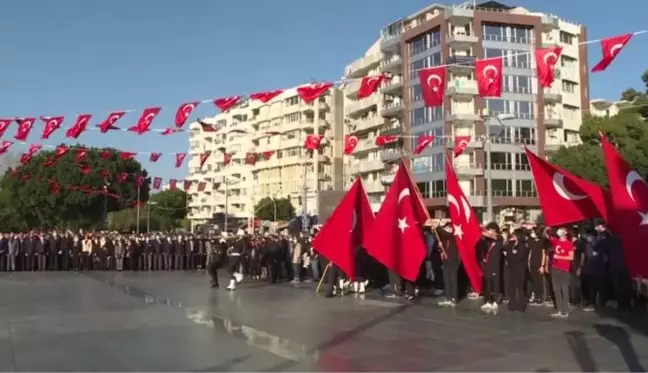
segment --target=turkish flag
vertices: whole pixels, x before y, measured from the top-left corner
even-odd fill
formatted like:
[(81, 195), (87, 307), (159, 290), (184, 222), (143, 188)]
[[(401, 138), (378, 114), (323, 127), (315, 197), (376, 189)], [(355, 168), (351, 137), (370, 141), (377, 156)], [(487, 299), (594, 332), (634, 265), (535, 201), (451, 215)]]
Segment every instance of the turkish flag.
[(477, 82), (479, 96), (484, 97), (501, 97), (503, 81), (502, 77), (503, 65), (503, 60), (501, 56), (496, 58), (492, 58), (481, 60), (477, 60), (475, 63), (475, 74)]
[(176, 168), (180, 168), (187, 154), (185, 153), (176, 153), (175, 156), (176, 160), (175, 162), (175, 166)]
[(229, 110), (238, 104), (241, 98), (241, 96), (230, 96), (232, 97), (220, 98), (213, 100), (213, 103), (223, 112), (225, 112)]
[(312, 245), (315, 250), (335, 264), (351, 279), (356, 278), (356, 263), (355, 258), (357, 249), (361, 246), (369, 231), (374, 220), (374, 216), (366, 193), (363, 187), (361, 178), (357, 178), (313, 240)]
[(63, 115), (58, 117), (41, 117), (41, 120), (45, 122), (45, 127), (43, 131), (42, 138), (43, 139), (48, 139), (54, 131), (56, 131), (62, 124), (64, 119)]
[(419, 135), (417, 141), (417, 145), (414, 151), (414, 155), (418, 155), (428, 146), (434, 141), (435, 136), (433, 135)]
[(176, 128), (170, 127), (165, 129), (159, 134), (164, 135), (169, 135), (177, 133), (183, 130)]
[(157, 190), (160, 189), (162, 181), (162, 178), (158, 177), (155, 177), (153, 180), (153, 188)]
[(627, 267), (632, 277), (648, 277), (648, 256), (645, 249), (648, 241), (648, 186), (643, 178), (630, 165), (604, 135), (602, 141), (603, 150), (612, 199), (609, 223), (613, 231), (617, 232), (621, 240)]
[(124, 116), (126, 112), (124, 111), (119, 111), (117, 112), (111, 112), (106, 119), (97, 126), (100, 130), (101, 133), (105, 133), (109, 131), (110, 130), (120, 130), (120, 128), (115, 126), (115, 124), (120, 118)]
[(592, 68), (591, 72), (600, 72), (606, 70), (608, 66), (612, 63), (617, 56), (634, 35), (632, 34), (626, 34), (612, 37), (601, 40), (602, 57), (600, 61)]
[(425, 106), (434, 107), (442, 106), (445, 94), (446, 82), (446, 67), (434, 67), (420, 70), (419, 73), (419, 77), (421, 92)]
[(190, 187), (191, 189), (192, 181), (190, 180), (184, 180), (183, 186), (184, 192), (189, 191)]
[(559, 60), (562, 51), (561, 47), (557, 46), (543, 49), (539, 49), (535, 51), (535, 58), (536, 62), (538, 79), (542, 87), (551, 87), (554, 80), (554, 74), (555, 66)]
[(469, 135), (457, 136), (456, 134), (454, 142), (454, 148), (453, 153), (455, 158), (456, 157), (462, 154), (467, 147), (471, 140), (471, 136)]
[(103, 160), (107, 160), (111, 158), (113, 154), (113, 151), (109, 149), (104, 149), (100, 154), (100, 158)]
[(84, 148), (77, 148), (76, 157), (76, 161), (77, 163), (82, 161), (87, 157), (88, 153), (88, 149)]
[(393, 182), (388, 191), (380, 209), (369, 232), (365, 237), (363, 246), (371, 256), (391, 270), (410, 281), (416, 281), (423, 261), (427, 254), (427, 245), (423, 234), (422, 227), (429, 217), (427, 210), (424, 206), (417, 189), (411, 178), (403, 161), (399, 167)]
[(327, 82), (325, 83), (311, 84), (303, 86), (297, 88), (297, 93), (300, 97), (305, 103), (310, 104), (328, 91), (333, 85), (333, 83)]
[(144, 109), (138, 121), (135, 125), (128, 128), (128, 131), (133, 131), (140, 135), (146, 132), (148, 132), (152, 122), (159, 113), (161, 111), (161, 107), (153, 107)]
[(218, 129), (214, 127), (214, 125), (198, 120), (198, 122), (201, 126), (203, 132), (217, 132), (218, 130)]
[(205, 152), (200, 154), (199, 163), (199, 167), (202, 167), (211, 154), (211, 152)]
[(86, 130), (89, 124), (90, 119), (92, 118), (92, 114), (79, 114), (75, 123), (75, 124), (66, 131), (66, 137), (76, 139)]
[(110, 180), (111, 175), (110, 171), (106, 169), (102, 169), (101, 171), (100, 169), (100, 175), (106, 182), (109, 178)]
[(6, 153), (13, 143), (12, 141), (3, 141), (1, 145), (0, 146), (0, 154), (2, 154)]
[(375, 141), (375, 145), (379, 146), (383, 146), (392, 143), (397, 142), (400, 137), (397, 135), (378, 135)]
[(33, 126), (36, 119), (34, 118), (20, 118), (15, 120), (18, 124), (17, 134), (13, 137), (17, 140), (22, 141), (26, 141)]
[(353, 153), (358, 144), (358, 140), (357, 136), (351, 135), (345, 135), (344, 148), (344, 154), (345, 154), (349, 155)]
[(122, 159), (126, 161), (134, 159), (134, 158), (137, 153), (124, 151), (121, 151), (119, 154)]
[(272, 155), (274, 155), (275, 151), (265, 151), (262, 153), (263, 159), (267, 161), (267, 160), (271, 159)]
[(62, 157), (69, 152), (69, 147), (66, 145), (63, 144), (58, 146), (57, 147), (55, 150), (55, 155), (54, 155), (57, 159)]
[(539, 157), (528, 149), (525, 149), (535, 183), (543, 213), (546, 226), (559, 226), (589, 219), (601, 217), (607, 220), (607, 201), (610, 193), (597, 184), (578, 177), (565, 170), (553, 165)]
[(144, 183), (146, 179), (144, 176), (140, 175), (138, 175), (135, 180), (135, 184), (139, 187), (141, 187)]
[(473, 288), (476, 292), (481, 292), (482, 286), (482, 270), (477, 260), (476, 251), (476, 245), (482, 236), (479, 222), (475, 213), (459, 184), (458, 180), (451, 161), (446, 154), (445, 162), (448, 209), (453, 227), (453, 231), (458, 250), (465, 270), (468, 277)]
[(232, 157), (231, 154), (227, 153), (224, 153), (224, 159), (223, 161), (224, 165), (228, 165), (231, 161)]
[(359, 89), (357, 97), (360, 99), (368, 97), (375, 93), (385, 79), (385, 74), (374, 76), (366, 76), (362, 78)]
[(197, 190), (200, 192), (203, 192), (204, 191), (206, 186), (206, 182), (200, 181), (198, 184)]
[(157, 162), (161, 156), (163, 154), (159, 152), (151, 152), (149, 160), (152, 162)]
[(117, 180), (118, 183), (122, 183), (128, 179), (129, 174), (125, 172), (123, 172), (119, 174)]
[(321, 142), (324, 136), (320, 135), (307, 135), (305, 140), (305, 144), (304, 145), (307, 150), (315, 150), (320, 148), (321, 144)]
[(175, 179), (170, 179), (169, 182), (169, 188), (174, 191), (175, 191), (177, 186), (176, 183), (177, 185), (177, 180)]
[(90, 166), (81, 164), (79, 164), (77, 165), (79, 169), (82, 174), (87, 176), (88, 175), (92, 172), (92, 168)]
[[(252, 152), (246, 154), (245, 163), (246, 164), (251, 165), (255, 165), (257, 160), (257, 154)], [(230, 159), (231, 161), (231, 157), (230, 155)], [(229, 163), (228, 161), (227, 163)]]
[(53, 157), (49, 157), (45, 159), (42, 165), (44, 168), (48, 168), (52, 166), (56, 163), (57, 159), (58, 158)]
[(0, 119), (0, 138), (3, 136), (6, 131), (13, 121), (13, 119)]
[(268, 102), (285, 91), (279, 89), (277, 90), (267, 91), (263, 92), (259, 92), (250, 94), (250, 99), (254, 100), (258, 100), (262, 102), (262, 103), (266, 103)]
[(178, 108), (175, 115), (175, 126), (178, 128), (182, 128), (186, 122), (189, 117), (197, 106), (198, 106), (200, 102), (188, 102), (181, 105)]

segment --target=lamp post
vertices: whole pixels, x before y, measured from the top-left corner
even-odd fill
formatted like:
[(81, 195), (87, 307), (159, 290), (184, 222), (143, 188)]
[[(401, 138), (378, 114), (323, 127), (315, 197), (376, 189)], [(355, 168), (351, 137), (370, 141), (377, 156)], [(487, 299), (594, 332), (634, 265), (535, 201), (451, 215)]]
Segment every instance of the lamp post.
[(147, 209), (147, 233), (150, 233), (150, 214), (151, 206), (154, 206), (158, 204), (157, 202), (148, 202)]
[(510, 120), (516, 118), (511, 114), (500, 114), (488, 115), (488, 114), (483, 117), (485, 128), (485, 134), (482, 139), (486, 154), (486, 222), (492, 222), (494, 218), (493, 203), (492, 180), (491, 150), (491, 143), (492, 145), (490, 130), (490, 120), (494, 119), (502, 126), (504, 126), (503, 120)]

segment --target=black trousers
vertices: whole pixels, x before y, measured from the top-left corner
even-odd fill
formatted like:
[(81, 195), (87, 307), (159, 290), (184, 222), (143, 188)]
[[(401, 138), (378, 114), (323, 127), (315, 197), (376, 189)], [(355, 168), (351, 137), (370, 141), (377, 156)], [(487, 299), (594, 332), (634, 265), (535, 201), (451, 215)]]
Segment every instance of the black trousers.
[(604, 275), (590, 274), (586, 274), (584, 277), (587, 286), (588, 292), (588, 303), (597, 308), (602, 308), (606, 305), (608, 298), (608, 284)]
[(228, 264), (227, 271), (230, 275), (231, 280), (232, 279), (236, 279), (234, 275), (238, 270), (242, 260), (242, 256), (238, 255), (240, 256), (230, 256), (229, 259)]
[(265, 263), (267, 267), (267, 281), (272, 284), (276, 283), (279, 277), (281, 269), (280, 264), (281, 259), (280, 256), (281, 254), (278, 252), (267, 252), (265, 259)]
[(526, 309), (527, 301), (527, 297), (525, 289), (525, 286), (527, 278), (527, 270), (526, 263), (517, 263), (515, 264), (507, 265), (506, 270), (506, 280), (505, 284), (507, 297), (509, 301), (508, 306), (508, 310), (522, 312)]
[(583, 299), (582, 285), (581, 280), (582, 282), (581, 276), (579, 276), (574, 273), (570, 273), (570, 300), (571, 304), (575, 305), (579, 305), (582, 303)]
[(545, 288), (544, 281), (545, 275), (541, 273), (536, 269), (532, 269), (529, 274), (530, 280), (530, 292), (528, 292), (528, 296), (530, 296), (531, 291), (534, 295), (534, 301), (544, 301), (545, 297)]
[(489, 303), (495, 302), (499, 292), (499, 284), (500, 278), (496, 275), (485, 275), (483, 279), (484, 281), (484, 302)]
[(207, 270), (210, 276), (212, 286), (217, 287), (219, 286), (218, 277), (218, 268), (220, 267), (220, 263), (219, 262), (215, 260), (211, 260), (210, 262), (207, 266)]
[(632, 280), (627, 272), (621, 272), (617, 273), (612, 273), (612, 282), (616, 299), (617, 300), (619, 309), (624, 310), (628, 309), (631, 305), (632, 291)]
[(445, 296), (447, 300), (458, 300), (459, 288), (458, 279), (459, 263), (450, 262), (446, 261), (443, 265), (443, 272), (444, 288)]
[(326, 284), (327, 282), (326, 295), (326, 296), (330, 296), (329, 297), (334, 295), (334, 290), (340, 276), (340, 271), (336, 265), (332, 264), (331, 264), (329, 269), (327, 273)]

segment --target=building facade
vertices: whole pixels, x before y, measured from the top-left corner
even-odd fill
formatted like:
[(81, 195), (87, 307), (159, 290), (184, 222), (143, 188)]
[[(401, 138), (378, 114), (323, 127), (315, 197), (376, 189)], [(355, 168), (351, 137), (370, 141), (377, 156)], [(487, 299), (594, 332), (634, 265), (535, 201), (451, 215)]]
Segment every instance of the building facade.
[[(455, 136), (470, 135), (472, 139), (464, 153), (453, 160), (462, 188), (476, 209), (481, 212), (486, 206), (486, 148), (490, 143), (491, 157), (491, 181), (494, 210), (500, 221), (503, 217), (524, 215), (523, 219), (533, 219), (539, 212), (539, 205), (528, 162), (521, 146), (526, 145), (543, 156), (563, 144), (577, 142), (583, 111), (589, 110), (587, 47), (579, 44), (586, 40), (586, 31), (583, 26), (568, 22), (550, 14), (537, 13), (491, 1), (474, 7), (473, 3), (455, 6), (434, 4), (408, 17), (398, 20), (382, 30), (377, 49), (382, 53), (381, 61), (398, 61), (401, 70), (391, 69), (399, 89), (382, 90), (382, 105), (379, 114), (384, 119), (380, 132), (403, 134), (403, 140), (392, 149), (381, 150), (385, 164), (382, 174), (384, 183), (389, 184), (393, 161), (401, 155), (410, 156), (412, 172), (429, 208), (436, 217), (446, 217), (444, 154), (453, 148)], [(474, 74), (475, 59), (503, 56), (503, 95), (498, 98), (482, 98), (477, 95), (477, 86)], [(419, 69), (448, 64), (446, 96), (442, 108), (424, 107), (418, 77)], [(533, 50), (556, 45), (562, 46), (562, 54), (555, 75), (556, 79), (551, 88), (541, 88), (537, 79)], [(422, 134), (435, 134), (436, 141), (418, 156), (411, 156), (417, 137)], [(362, 169), (365, 159), (358, 154), (355, 167)], [(360, 122), (347, 110), (351, 125)]]
[[(254, 217), (256, 204), (263, 198), (289, 198), (298, 212), (304, 210), (311, 215), (317, 214), (317, 193), (321, 190), (343, 190), (343, 129), (343, 97), (337, 89), (333, 88), (315, 104), (304, 104), (294, 88), (287, 90), (267, 103), (249, 100), (226, 112), (203, 121), (216, 127), (216, 132), (204, 132), (198, 123), (191, 123), (189, 174), (189, 180), (208, 182), (210, 187), (201, 192), (191, 189), (189, 196), (189, 217), (194, 225), (206, 223), (217, 214), (224, 214), (233, 219), (248, 219)], [(303, 147), (308, 134), (324, 136), (319, 152), (309, 152)], [(200, 168), (200, 153), (212, 152), (205, 164)], [(256, 154), (256, 161), (253, 165), (246, 162), (249, 154)], [(225, 164), (226, 153), (231, 157), (229, 164)]]

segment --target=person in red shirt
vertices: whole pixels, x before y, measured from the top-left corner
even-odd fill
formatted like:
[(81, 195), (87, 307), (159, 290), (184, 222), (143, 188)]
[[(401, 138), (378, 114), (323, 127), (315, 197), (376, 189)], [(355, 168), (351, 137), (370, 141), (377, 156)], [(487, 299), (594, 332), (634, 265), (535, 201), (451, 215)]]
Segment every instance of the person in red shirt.
[(551, 276), (557, 312), (551, 315), (554, 317), (565, 318), (569, 317), (569, 293), (571, 276), (570, 275), (571, 262), (573, 261), (574, 257), (575, 246), (569, 237), (565, 228), (559, 228), (556, 232), (556, 237), (550, 236), (547, 230), (547, 236), (550, 242), (551, 250)]

